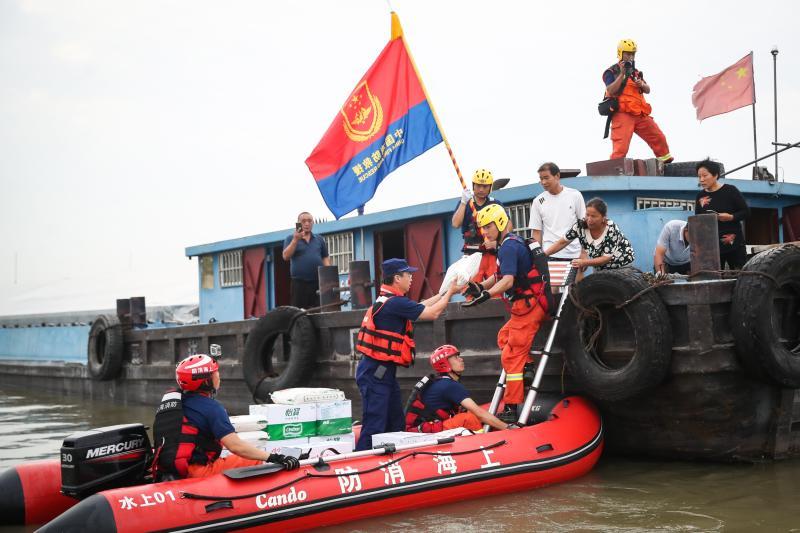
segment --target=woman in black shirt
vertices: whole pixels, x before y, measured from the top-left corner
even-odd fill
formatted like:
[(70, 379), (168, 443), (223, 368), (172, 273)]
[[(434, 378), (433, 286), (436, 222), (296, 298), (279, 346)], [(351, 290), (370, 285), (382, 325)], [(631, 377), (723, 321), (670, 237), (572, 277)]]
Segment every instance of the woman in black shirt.
[(746, 261), (746, 253), (744, 237), (741, 225), (741, 221), (749, 217), (750, 211), (745, 199), (737, 188), (731, 184), (719, 184), (720, 167), (719, 163), (707, 159), (696, 164), (697, 175), (703, 190), (697, 194), (695, 204), (695, 214), (713, 213), (717, 215), (720, 246), (720, 267), (725, 268), (726, 262), (730, 269), (737, 270), (742, 268)]

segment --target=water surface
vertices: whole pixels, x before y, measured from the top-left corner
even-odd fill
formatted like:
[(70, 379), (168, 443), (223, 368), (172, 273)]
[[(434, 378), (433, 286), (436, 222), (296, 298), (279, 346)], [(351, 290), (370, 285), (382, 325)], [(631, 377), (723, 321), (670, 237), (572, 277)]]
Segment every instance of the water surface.
[[(800, 532), (800, 460), (756, 465), (646, 461), (604, 456), (595, 470), (586, 476), (568, 483), (527, 492), (470, 501), (373, 519), (355, 521), (346, 525), (327, 528), (323, 531), (462, 533), (466, 531), (614, 532), (625, 533), (657, 531), (773, 531)], [(154, 406), (124, 405), (73, 397), (57, 397), (0, 385), (0, 469), (31, 459), (56, 457), (64, 437), (77, 431), (120, 423), (141, 422), (150, 426), (158, 398), (154, 398)], [(0, 527), (4, 533), (25, 529)]]

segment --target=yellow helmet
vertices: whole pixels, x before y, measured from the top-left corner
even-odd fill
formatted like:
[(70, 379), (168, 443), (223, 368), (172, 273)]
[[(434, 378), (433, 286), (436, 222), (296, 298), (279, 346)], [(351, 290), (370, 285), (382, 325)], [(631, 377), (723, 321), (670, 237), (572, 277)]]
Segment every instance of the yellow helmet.
[(499, 231), (505, 230), (508, 224), (509, 219), (504, 208), (497, 204), (491, 204), (480, 210), (477, 214), (477, 223), (479, 227), (483, 227), (493, 223), (495, 223)]
[(623, 52), (630, 52), (637, 53), (637, 46), (635, 42), (631, 39), (622, 39), (618, 44), (617, 50), (617, 54), (618, 60), (621, 60)]
[(491, 171), (484, 169), (479, 169), (474, 172), (472, 179), (472, 183), (482, 185), (492, 185), (494, 181)]

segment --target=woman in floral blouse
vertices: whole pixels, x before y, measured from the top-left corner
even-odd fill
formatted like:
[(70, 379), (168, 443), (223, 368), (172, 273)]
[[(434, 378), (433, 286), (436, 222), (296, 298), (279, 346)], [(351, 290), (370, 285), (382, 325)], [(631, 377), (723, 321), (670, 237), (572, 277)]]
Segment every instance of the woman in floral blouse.
[(549, 247), (544, 253), (549, 256), (559, 251), (565, 247), (572, 241), (577, 238), (588, 255), (588, 258), (581, 258), (572, 260), (572, 266), (582, 268), (591, 266), (598, 270), (619, 268), (632, 264), (635, 258), (634, 250), (628, 240), (614, 222), (606, 218), (607, 206), (601, 198), (593, 198), (587, 202), (585, 219), (576, 221), (566, 235)]

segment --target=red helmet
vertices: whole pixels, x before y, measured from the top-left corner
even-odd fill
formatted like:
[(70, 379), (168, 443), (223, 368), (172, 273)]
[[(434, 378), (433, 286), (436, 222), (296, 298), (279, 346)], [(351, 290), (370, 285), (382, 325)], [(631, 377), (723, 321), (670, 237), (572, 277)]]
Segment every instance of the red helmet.
[(210, 379), (213, 373), (219, 370), (219, 366), (216, 360), (209, 356), (204, 354), (198, 354), (190, 356), (179, 362), (176, 368), (176, 380), (181, 390), (186, 391), (195, 391), (199, 389), (206, 383), (210, 383)]
[(453, 356), (460, 355), (459, 349), (452, 345), (442, 345), (433, 352), (430, 357), (430, 364), (434, 370), (440, 373), (446, 373), (452, 371), (452, 368), (449, 361), (449, 357)]

